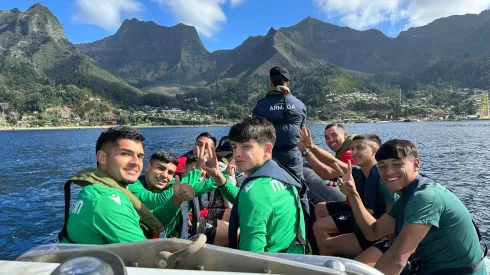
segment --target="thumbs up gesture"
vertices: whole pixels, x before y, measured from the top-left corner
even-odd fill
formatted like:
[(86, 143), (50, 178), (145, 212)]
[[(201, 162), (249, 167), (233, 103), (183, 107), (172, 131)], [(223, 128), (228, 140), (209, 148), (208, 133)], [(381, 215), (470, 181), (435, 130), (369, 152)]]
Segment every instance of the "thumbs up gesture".
[(192, 187), (188, 184), (182, 184), (180, 183), (180, 179), (177, 175), (175, 178), (175, 182), (173, 186), (173, 194), (171, 198), (172, 202), (177, 206), (181, 205), (184, 201), (188, 201), (193, 199), (195, 196), (195, 192)]

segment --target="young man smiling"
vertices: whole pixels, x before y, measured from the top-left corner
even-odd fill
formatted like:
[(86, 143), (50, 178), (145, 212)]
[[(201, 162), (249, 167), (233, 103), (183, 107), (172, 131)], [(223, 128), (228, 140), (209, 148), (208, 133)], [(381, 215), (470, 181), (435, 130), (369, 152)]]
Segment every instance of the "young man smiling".
[[(277, 164), (272, 158), (272, 153), (276, 136), (274, 126), (264, 118), (254, 117), (245, 119), (241, 122), (232, 126), (228, 135), (232, 145), (235, 162), (238, 170), (246, 172), (248, 176), (243, 183), (233, 205), (229, 228), (229, 247), (247, 251), (262, 252), (278, 252), (304, 254), (305, 225), (297, 188), (301, 186), (298, 179)], [(240, 237), (238, 241), (237, 232), (240, 227)]]
[(168, 152), (155, 152), (151, 157), (147, 165), (145, 174), (140, 176), (139, 180), (146, 189), (154, 193), (158, 193), (164, 190), (170, 183), (173, 179), (175, 174), (178, 163), (177, 159), (172, 153)]
[[(321, 254), (331, 256), (340, 256), (354, 258), (374, 244), (377, 249), (376, 253), (364, 254), (362, 258), (363, 262), (369, 263), (373, 265), (382, 254), (389, 246), (388, 240), (384, 240), (379, 242), (368, 241), (356, 226), (352, 213), (351, 206), (346, 202), (331, 202), (326, 205), (329, 215), (325, 217), (318, 219), (314, 225), (314, 230)], [(352, 141), (352, 157), (358, 166), (352, 167), (352, 172), (355, 183), (364, 204), (368, 209), (369, 213), (375, 218), (379, 218), (390, 209), (394, 201), (394, 194), (390, 192), (382, 181), (379, 174), (375, 155), (378, 149), (381, 145), (381, 140), (377, 135), (371, 134), (361, 134), (354, 137)], [(329, 236), (335, 233), (341, 235), (334, 237)], [(369, 258), (369, 262), (365, 261)]]
[(334, 180), (341, 175), (338, 166), (345, 168), (348, 161), (352, 161), (352, 151), (351, 144), (354, 134), (348, 135), (342, 124), (337, 123), (333, 123), (326, 126), (324, 134), (326, 144), (335, 154), (335, 156), (312, 143), (311, 134), (310, 130), (303, 127), (301, 130), (301, 139), (298, 143), (298, 147), (303, 156), (314, 171), (324, 180)]
[[(165, 225), (166, 236), (187, 238), (187, 222), (181, 223), (182, 219), (177, 218), (179, 213), (183, 212), (188, 216), (188, 211), (187, 204), (183, 204), (184, 200), (172, 200), (175, 186), (177, 182), (174, 178), (160, 193), (154, 193), (144, 188), (141, 182), (137, 181), (133, 184), (129, 186), (129, 189), (144, 205), (157, 214), (161, 222)], [(198, 166), (190, 171), (186, 171), (186, 175), (181, 179), (182, 183), (187, 183), (194, 191), (196, 196), (212, 191), (219, 187), (225, 197), (233, 200), (238, 190), (228, 179), (228, 175), (221, 172), (213, 145), (206, 146), (205, 144), (201, 144), (195, 148), (198, 156)], [(206, 179), (202, 179), (202, 172), (206, 172), (211, 176)], [(166, 208), (162, 208), (161, 205), (166, 205)], [(168, 203), (170, 199), (174, 203)], [(194, 197), (186, 200), (192, 200)]]
[[(178, 184), (173, 188), (171, 197), (166, 204), (162, 204), (152, 213), (127, 189), (128, 185), (132, 185), (139, 177), (143, 167), (144, 147), (145, 139), (137, 129), (123, 126), (106, 129), (99, 137), (96, 146), (97, 169), (85, 169), (71, 177), (65, 186), (65, 225), (60, 235), (60, 241), (65, 242), (70, 242), (82, 244), (101, 244), (142, 241), (154, 237), (159, 234), (162, 229), (162, 223), (158, 220), (165, 220), (164, 216), (169, 205), (174, 201), (180, 202), (190, 199), (194, 196), (194, 192), (188, 184)], [(70, 183), (75, 183), (83, 188), (79, 193), (76, 202), (68, 209), (70, 198)]]
[(473, 223), (469, 212), (463, 204), (452, 192), (428, 178), (419, 174), (420, 162), (417, 149), (413, 143), (407, 140), (393, 139), (382, 145), (376, 154), (380, 175), (390, 191), (397, 193), (400, 197), (395, 203), (389, 213), (385, 214), (376, 221), (364, 206), (353, 179), (350, 164), (349, 170), (339, 181), (340, 188), (350, 199), (354, 216), (357, 224), (368, 240), (375, 240), (392, 233), (395, 233), (395, 241), (388, 250), (379, 260), (375, 267), (385, 274), (400, 274), (406, 266), (410, 271), (418, 270), (416, 274), (487, 274), (477, 232)]

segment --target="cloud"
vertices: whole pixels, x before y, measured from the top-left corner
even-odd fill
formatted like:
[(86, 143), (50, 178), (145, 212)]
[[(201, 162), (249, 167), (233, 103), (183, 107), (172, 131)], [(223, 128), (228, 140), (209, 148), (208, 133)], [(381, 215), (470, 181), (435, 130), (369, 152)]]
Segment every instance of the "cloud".
[(143, 10), (144, 6), (140, 2), (133, 0), (76, 0), (76, 5), (79, 12), (73, 17), (74, 21), (98, 26), (109, 31), (115, 30), (120, 27), (121, 21), (121, 14), (134, 14)]
[(245, 0), (231, 0), (230, 3), (231, 7), (233, 8), (243, 3)]
[[(163, 8), (169, 8), (179, 22), (189, 25), (194, 26), (198, 32), (207, 37), (210, 37), (220, 30), (222, 24), (226, 23), (227, 19), (222, 7), (229, 1), (225, 0), (152, 0), (159, 4)], [(229, 3), (232, 8), (243, 3), (245, 0), (230, 0)]]
[(314, 4), (329, 15), (333, 15), (340, 18), (341, 23), (357, 29), (364, 29), (368, 27), (374, 26), (384, 21), (388, 21), (396, 12), (402, 0), (313, 0)]
[(465, 1), (457, 0), (313, 0), (314, 4), (330, 17), (332, 15), (340, 19), (340, 23), (356, 29), (364, 29), (374, 27), (381, 23), (388, 23), (394, 26), (403, 23), (405, 29), (411, 27), (415, 27), (425, 25), (440, 17), (446, 17), (452, 15), (459, 15), (469, 13), (478, 13), (490, 7), (490, 0), (469, 0)]
[(446, 17), (452, 15), (460, 15), (470, 13), (477, 14), (490, 7), (490, 0), (470, 0), (466, 1), (456, 0), (443, 0), (439, 1), (433, 0), (429, 1), (425, 0), (415, 0), (410, 2), (406, 11), (409, 23), (407, 27), (411, 27), (425, 25), (440, 17)]

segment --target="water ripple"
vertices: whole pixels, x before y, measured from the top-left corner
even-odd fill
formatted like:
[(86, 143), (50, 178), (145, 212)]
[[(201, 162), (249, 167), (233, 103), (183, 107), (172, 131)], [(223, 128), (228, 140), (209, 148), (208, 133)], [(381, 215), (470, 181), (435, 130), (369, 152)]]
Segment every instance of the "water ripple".
[[(5, 181), (0, 186), (0, 207), (2, 211), (0, 218), (0, 259), (11, 259), (33, 246), (54, 242), (63, 222), (63, 185), (70, 175), (83, 168), (95, 166), (95, 143), (102, 129), (87, 129), (82, 130), (27, 131), (11, 132), (0, 132), (2, 163), (0, 167), (0, 177)], [(436, 122), (432, 123), (389, 123), (367, 124), (345, 124), (348, 133), (376, 133), (385, 141), (391, 138), (403, 138), (412, 140), (420, 149), (422, 172), (452, 189), (463, 201), (480, 227), (486, 239), (490, 241), (490, 213), (486, 210), (489, 205), (487, 196), (489, 192), (486, 186), (490, 181), (490, 175), (487, 170), (490, 162), (490, 144), (486, 141), (490, 135), (490, 122)], [(196, 135), (207, 130), (219, 138), (227, 133), (230, 127), (193, 127), (191, 128), (145, 128), (141, 130), (147, 139), (145, 146), (146, 162), (154, 151), (167, 150), (179, 155), (192, 148)], [(324, 125), (311, 125), (314, 143), (327, 149), (323, 137)], [(76, 196), (78, 189), (74, 188), (72, 197)]]

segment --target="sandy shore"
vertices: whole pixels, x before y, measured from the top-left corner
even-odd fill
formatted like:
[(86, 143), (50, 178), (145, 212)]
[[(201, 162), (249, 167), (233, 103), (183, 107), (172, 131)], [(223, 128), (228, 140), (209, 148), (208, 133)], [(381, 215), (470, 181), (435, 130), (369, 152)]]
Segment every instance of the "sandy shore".
[[(0, 126), (0, 131), (19, 131), (40, 130), (64, 130), (87, 129), (104, 129), (114, 127), (114, 125), (105, 125), (103, 126), (75, 126), (43, 127), (8, 127)], [(211, 127), (223, 127), (230, 126), (233, 124), (214, 124), (210, 125), (173, 125), (151, 126), (133, 126), (136, 128), (188, 128)]]

